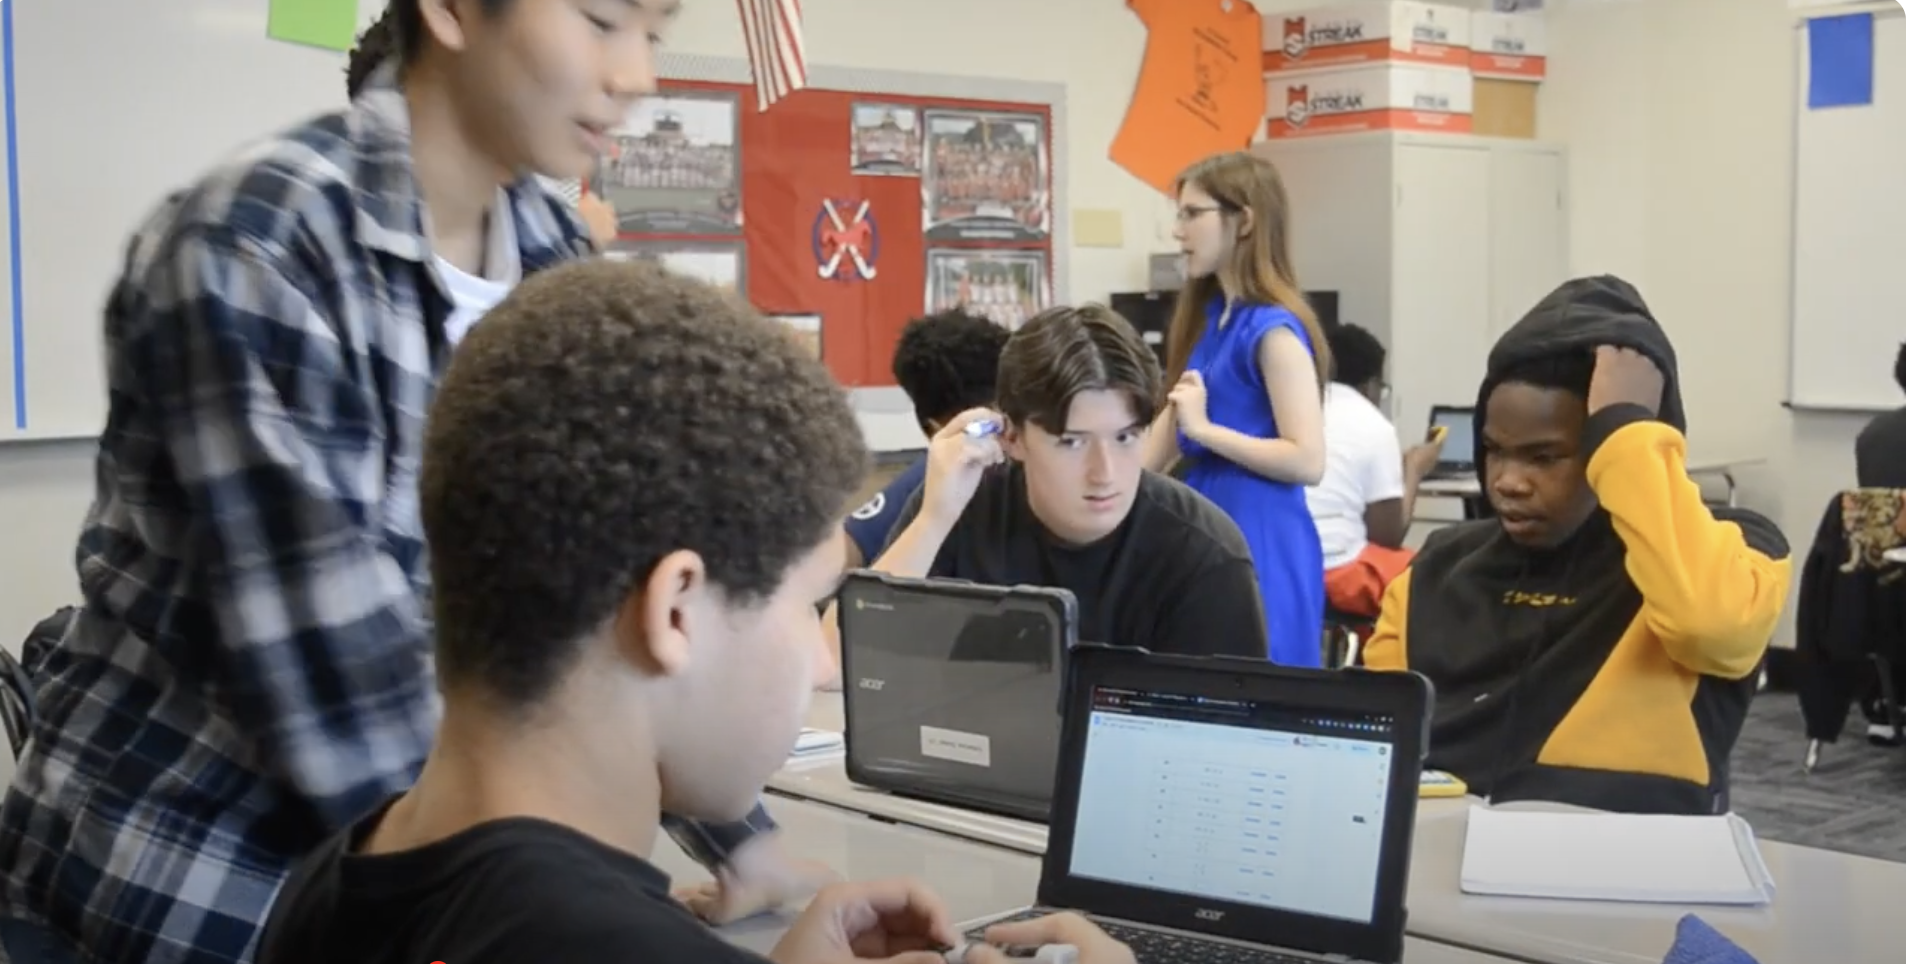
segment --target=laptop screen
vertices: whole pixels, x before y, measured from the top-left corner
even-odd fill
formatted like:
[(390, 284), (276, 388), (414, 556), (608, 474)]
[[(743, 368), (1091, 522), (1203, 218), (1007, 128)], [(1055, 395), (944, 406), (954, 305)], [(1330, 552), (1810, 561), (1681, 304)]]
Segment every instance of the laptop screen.
[(1388, 716), (1277, 707), (1246, 701), (1097, 687), (1092, 694), (1069, 873), (1080, 878), (1367, 924), (1373, 922), (1392, 765), (1393, 722)]
[(1474, 412), (1470, 409), (1445, 408), (1434, 410), (1432, 417), (1432, 428), (1445, 427), (1446, 434), (1440, 449), (1439, 462), (1446, 465), (1471, 465), (1475, 459), (1474, 436)]

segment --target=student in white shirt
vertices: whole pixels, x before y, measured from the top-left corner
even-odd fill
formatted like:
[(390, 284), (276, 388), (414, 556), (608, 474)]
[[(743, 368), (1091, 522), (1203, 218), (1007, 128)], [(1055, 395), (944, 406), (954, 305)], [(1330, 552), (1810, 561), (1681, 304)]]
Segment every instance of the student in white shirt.
[(1326, 332), (1335, 363), (1332, 381), (1326, 388), (1323, 407), (1326, 466), (1320, 482), (1306, 490), (1307, 505), (1317, 527), (1323, 552), (1327, 603), (1333, 611), (1375, 618), (1386, 586), (1409, 566), (1413, 554), (1403, 547), (1419, 483), (1437, 462), (1439, 446), (1426, 442), (1403, 452), (1395, 428), (1378, 405), (1384, 391), (1385, 348), (1369, 331), (1345, 323)]

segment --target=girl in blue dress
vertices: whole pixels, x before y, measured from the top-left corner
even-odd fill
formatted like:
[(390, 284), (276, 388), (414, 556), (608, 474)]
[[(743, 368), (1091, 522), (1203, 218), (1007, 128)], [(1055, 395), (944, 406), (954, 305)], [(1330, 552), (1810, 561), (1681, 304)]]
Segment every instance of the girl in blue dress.
[(1161, 470), (1183, 456), (1185, 482), (1228, 512), (1244, 533), (1256, 567), (1270, 642), (1269, 659), (1284, 665), (1319, 667), (1325, 603), (1322, 548), (1302, 490), (1318, 481), (1325, 466), (1321, 392), (1330, 368), (1329, 346), (1294, 277), (1289, 249), (1287, 195), (1272, 162), (1243, 151), (1210, 157), (1187, 170), (1178, 181), (1176, 235), (1186, 260), (1186, 275), (1167, 340), (1169, 401), (1149, 437), (1149, 466)]

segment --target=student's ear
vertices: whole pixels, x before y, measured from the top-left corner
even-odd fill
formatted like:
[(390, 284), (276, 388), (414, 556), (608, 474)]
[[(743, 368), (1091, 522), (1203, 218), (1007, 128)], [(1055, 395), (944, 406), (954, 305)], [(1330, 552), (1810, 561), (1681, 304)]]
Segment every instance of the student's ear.
[(1009, 458), (1015, 461), (1025, 461), (1026, 442), (1023, 429), (1010, 421), (1004, 421), (999, 438), (999, 443), (1004, 454)]
[(1238, 212), (1238, 222), (1236, 232), (1236, 238), (1241, 241), (1249, 238), (1255, 223), (1254, 211), (1247, 206)]
[(446, 48), (454, 51), (463, 49), (466, 43), (466, 26), (470, 17), (480, 15), (477, 0), (419, 0), (420, 14), (424, 32)]
[(713, 617), (709, 605), (710, 586), (704, 562), (696, 552), (678, 549), (662, 558), (649, 575), (626, 599), (614, 622), (614, 636), (620, 656), (646, 673), (658, 676), (674, 676), (686, 671), (692, 658), (692, 641), (700, 621)]

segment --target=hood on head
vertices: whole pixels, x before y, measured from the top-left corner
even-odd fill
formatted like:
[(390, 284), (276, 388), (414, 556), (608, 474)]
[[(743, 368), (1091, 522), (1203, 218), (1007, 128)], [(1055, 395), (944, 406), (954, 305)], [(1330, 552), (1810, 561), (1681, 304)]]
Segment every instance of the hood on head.
[(1475, 463), (1481, 478), (1484, 465), (1482, 427), (1489, 395), (1506, 371), (1529, 360), (1570, 352), (1592, 353), (1603, 344), (1633, 349), (1649, 357), (1664, 374), (1664, 390), (1656, 418), (1682, 432), (1687, 427), (1674, 348), (1636, 289), (1630, 283), (1611, 275), (1571, 279), (1542, 299), (1500, 338), (1489, 354), (1485, 378), (1478, 395)]

